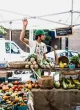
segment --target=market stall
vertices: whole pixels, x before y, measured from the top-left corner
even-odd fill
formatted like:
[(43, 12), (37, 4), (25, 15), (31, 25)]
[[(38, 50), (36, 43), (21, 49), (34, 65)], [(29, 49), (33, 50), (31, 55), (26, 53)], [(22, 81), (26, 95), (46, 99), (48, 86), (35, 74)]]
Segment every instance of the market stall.
[[(36, 77), (35, 78), (37, 79), (37, 83), (36, 81), (33, 82), (29, 80), (24, 83), (19, 80), (20, 81), (13, 81), (9, 80), (9, 78), (5, 76), (6, 80), (7, 78), (7, 83), (5, 79), (4, 83), (0, 83), (1, 105), (2, 108), (4, 104), (4, 107), (12, 107), (11, 110), (14, 109), (14, 110), (25, 109), (34, 110), (32, 109), (39, 110), (45, 110), (43, 109), (50, 110), (76, 110), (75, 107), (80, 105), (80, 96), (79, 98), (80, 91), (80, 69), (78, 66), (77, 68), (73, 66), (74, 64), (68, 62), (69, 61), (68, 60), (60, 60), (57, 66), (48, 60), (41, 61), (37, 61), (35, 55), (30, 55), (27, 60), (23, 62), (10, 62), (8, 67), (2, 68), (1, 67), (0, 71), (13, 71), (17, 69), (18, 70), (28, 71), (31, 70)], [(59, 78), (60, 79), (56, 81), (55, 82), (54, 77), (58, 72), (60, 76)], [(44, 76), (43, 71), (45, 71), (49, 72), (48, 76)], [(50, 72), (54, 71), (55, 73), (52, 77), (51, 75), (50, 77)], [(17, 107), (22, 107), (24, 106), (24, 108), (19, 108)], [(20, 98), (19, 95), (22, 95)], [(15, 99), (17, 100), (15, 103)], [(27, 108), (25, 108), (26, 105)], [(16, 82), (17, 84), (14, 83)], [(13, 95), (16, 94), (15, 96)], [(78, 65), (79, 67), (79, 64)], [(25, 103), (26, 102), (28, 103)]]

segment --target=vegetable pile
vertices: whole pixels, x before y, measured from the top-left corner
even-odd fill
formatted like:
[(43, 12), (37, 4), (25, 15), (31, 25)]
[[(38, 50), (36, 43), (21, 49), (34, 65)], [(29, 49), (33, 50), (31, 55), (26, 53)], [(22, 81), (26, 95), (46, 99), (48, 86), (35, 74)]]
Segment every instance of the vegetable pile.
[(47, 59), (38, 60), (37, 55), (33, 54), (31, 55), (26, 59), (26, 63), (25, 68), (32, 68), (36, 69), (40, 68), (47, 69), (54, 68), (54, 64)]

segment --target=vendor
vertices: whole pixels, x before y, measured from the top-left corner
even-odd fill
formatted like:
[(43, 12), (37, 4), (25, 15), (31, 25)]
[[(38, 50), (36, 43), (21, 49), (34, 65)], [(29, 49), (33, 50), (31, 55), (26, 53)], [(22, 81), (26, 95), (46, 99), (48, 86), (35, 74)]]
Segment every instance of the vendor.
[(25, 42), (26, 46), (29, 46), (31, 50), (32, 54), (35, 53), (36, 53), (36, 54), (38, 58), (38, 59), (42, 60), (44, 58), (45, 60), (46, 56), (47, 55), (45, 55), (47, 51), (47, 47), (46, 47), (45, 43), (41, 42), (44, 40), (45, 40), (45, 34), (43, 30), (37, 30), (35, 33), (35, 40), (33, 41), (29, 41), (29, 39), (24, 38), (27, 25), (28, 25), (28, 20), (26, 19), (24, 20), (23, 21), (23, 28), (20, 34), (20, 39), (24, 44)]

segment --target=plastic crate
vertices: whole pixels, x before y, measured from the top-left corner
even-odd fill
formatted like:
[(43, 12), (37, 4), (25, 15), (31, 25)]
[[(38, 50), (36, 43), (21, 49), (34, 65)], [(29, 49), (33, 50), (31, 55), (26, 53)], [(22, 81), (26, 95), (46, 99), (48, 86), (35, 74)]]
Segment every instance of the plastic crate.
[(4, 77), (0, 77), (0, 83), (5, 82), (6, 78)]
[(28, 106), (16, 106), (12, 109), (15, 110), (28, 110)]

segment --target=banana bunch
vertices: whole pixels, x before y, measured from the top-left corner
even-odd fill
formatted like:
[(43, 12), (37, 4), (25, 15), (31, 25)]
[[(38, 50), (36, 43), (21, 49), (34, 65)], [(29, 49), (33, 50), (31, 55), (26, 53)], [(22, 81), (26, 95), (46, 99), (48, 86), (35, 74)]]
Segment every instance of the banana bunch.
[(67, 67), (67, 63), (63, 63), (61, 60), (59, 64), (60, 68), (62, 68)]

